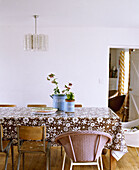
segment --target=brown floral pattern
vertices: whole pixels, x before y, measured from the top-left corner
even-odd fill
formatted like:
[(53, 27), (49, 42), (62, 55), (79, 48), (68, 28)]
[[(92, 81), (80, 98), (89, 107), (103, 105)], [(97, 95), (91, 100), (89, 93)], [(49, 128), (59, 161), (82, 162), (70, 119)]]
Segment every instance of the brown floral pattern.
[(16, 139), (17, 137), (17, 125), (32, 126), (39, 126), (46, 125), (47, 131), (47, 135), (46, 137), (52, 141), (53, 145), (55, 145), (54, 141), (56, 136), (64, 132), (73, 131), (87, 130), (92, 131), (92, 130), (99, 131), (103, 131), (108, 133), (111, 134), (112, 138), (113, 138), (112, 143), (107, 145), (106, 148), (111, 148), (109, 149), (125, 152), (127, 152), (127, 148), (125, 143), (124, 134), (121, 122), (118, 116), (112, 111), (108, 108), (101, 108), (91, 107), (79, 108), (75, 109), (75, 113), (71, 113), (59, 112), (61, 111), (48, 115), (37, 115), (33, 113), (31, 108), (20, 107), (17, 107), (13, 108), (0, 108), (0, 124), (3, 124), (4, 138), (12, 139)]

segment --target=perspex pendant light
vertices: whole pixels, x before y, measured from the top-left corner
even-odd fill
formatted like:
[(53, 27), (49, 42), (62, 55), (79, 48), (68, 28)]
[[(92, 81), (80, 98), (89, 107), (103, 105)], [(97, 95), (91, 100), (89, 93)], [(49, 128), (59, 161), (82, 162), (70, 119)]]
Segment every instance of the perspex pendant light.
[(30, 51), (46, 51), (48, 48), (48, 36), (43, 34), (37, 34), (37, 19), (39, 16), (37, 15), (32, 16), (34, 17), (35, 21), (35, 34), (29, 34), (25, 35), (24, 42), (24, 49)]

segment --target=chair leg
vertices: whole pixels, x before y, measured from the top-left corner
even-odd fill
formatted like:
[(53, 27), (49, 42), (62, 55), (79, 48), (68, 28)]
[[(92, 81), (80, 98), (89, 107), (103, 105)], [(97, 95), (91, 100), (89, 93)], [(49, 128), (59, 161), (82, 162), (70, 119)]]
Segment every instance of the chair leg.
[(8, 159), (9, 155), (10, 146), (9, 146), (6, 153), (5, 166), (5, 168), (3, 169), (7, 170)]
[(8, 157), (8, 155), (10, 154), (6, 153), (6, 157), (5, 164), (5, 170), (7, 170)]
[(25, 153), (23, 153), (23, 170), (24, 170), (24, 164), (25, 160), (24, 162), (25, 158)]
[(62, 170), (64, 170), (65, 163), (66, 153), (65, 151), (64, 153), (63, 162), (62, 166)]
[(72, 170), (73, 164), (72, 165), (73, 161), (71, 160), (70, 170)]
[(102, 155), (100, 157), (101, 169), (102, 170), (103, 170), (103, 166)]
[(47, 145), (46, 159), (46, 170), (51, 170), (51, 143), (49, 141)]
[(12, 170), (14, 170), (14, 147), (12, 143), (11, 145), (11, 149), (12, 161)]
[(61, 146), (61, 157), (62, 155), (62, 144)]
[(51, 145), (50, 143), (49, 154), (49, 170), (51, 170)]
[(99, 159), (97, 159), (97, 164), (98, 170), (100, 170), (99, 161)]
[(17, 170), (19, 170), (20, 166), (21, 153), (19, 151), (18, 157), (18, 161)]

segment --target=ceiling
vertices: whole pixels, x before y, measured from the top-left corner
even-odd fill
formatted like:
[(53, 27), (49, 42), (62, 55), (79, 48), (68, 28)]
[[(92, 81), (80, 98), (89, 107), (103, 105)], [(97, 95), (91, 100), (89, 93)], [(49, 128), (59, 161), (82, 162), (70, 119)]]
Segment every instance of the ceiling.
[(139, 0), (0, 0), (0, 25), (24, 25), (24, 26), (32, 24), (34, 21), (32, 15), (36, 14), (40, 15), (39, 20), (39, 24), (43, 26), (57, 26), (85, 27), (115, 27), (139, 28)]

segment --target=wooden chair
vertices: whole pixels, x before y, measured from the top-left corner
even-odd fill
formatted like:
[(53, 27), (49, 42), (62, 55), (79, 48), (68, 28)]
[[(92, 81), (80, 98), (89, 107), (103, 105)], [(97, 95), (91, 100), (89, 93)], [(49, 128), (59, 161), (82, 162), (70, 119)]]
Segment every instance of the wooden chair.
[(43, 104), (28, 104), (27, 107), (47, 107), (47, 105)]
[(29, 126), (19, 126), (17, 127), (18, 143), (18, 161), (17, 170), (19, 170), (20, 164), (21, 155), (23, 155), (23, 170), (24, 168), (24, 161), (25, 153), (44, 153), (46, 156), (46, 170), (49, 170), (51, 168), (50, 165), (50, 151), (51, 143), (47, 141), (46, 140), (46, 127), (44, 126), (33, 126), (35, 127)]
[(0, 104), (0, 107), (16, 107), (16, 105), (10, 104)]
[(112, 97), (118, 96), (118, 91), (116, 90), (110, 90), (109, 93), (109, 98), (114, 98)]
[(9, 155), (10, 148), (11, 148), (12, 160), (12, 170), (14, 170), (14, 159), (13, 146), (12, 141), (9, 140), (5, 141), (1, 138), (3, 138), (3, 128), (1, 124), (0, 126), (0, 152), (6, 153), (5, 166), (4, 170), (7, 170), (8, 159)]
[(75, 104), (75, 107), (82, 107), (82, 104)]
[(65, 151), (65, 152), (63, 160), (62, 170), (64, 170), (66, 153), (71, 160), (71, 163), (70, 170), (72, 170), (72, 166), (75, 165), (97, 165), (99, 170), (100, 170), (99, 164), (99, 160), (100, 158), (101, 165), (101, 169), (103, 169), (102, 159), (101, 154), (105, 144), (108, 142), (110, 142), (112, 139), (111, 135), (107, 133), (103, 132), (93, 131), (78, 131), (74, 132), (70, 132), (64, 133), (56, 137), (56, 142), (60, 144), (64, 147)]
[[(121, 108), (124, 102), (126, 95), (122, 95), (120, 96), (116, 96), (112, 98), (111, 97), (108, 101), (108, 107), (112, 109), (115, 113), (119, 111)], [(124, 112), (123, 115), (122, 120), (123, 122), (124, 116)]]

